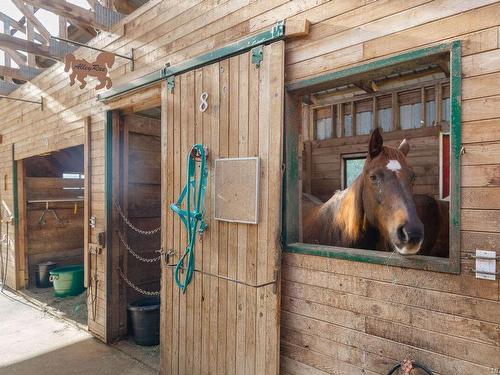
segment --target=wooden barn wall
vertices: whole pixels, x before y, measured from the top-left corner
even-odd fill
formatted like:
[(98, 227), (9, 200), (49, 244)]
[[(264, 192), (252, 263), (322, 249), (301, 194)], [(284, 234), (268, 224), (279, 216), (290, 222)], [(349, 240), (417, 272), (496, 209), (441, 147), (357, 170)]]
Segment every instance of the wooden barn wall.
[[(46, 207), (46, 203), (27, 203), (26, 207), (27, 243), (26, 241), (30, 284), (34, 286), (35, 278), (35, 265), (41, 262), (54, 261), (60, 266), (75, 264), (83, 264), (83, 202), (58, 202), (49, 204), (49, 208), (55, 211), (63, 223), (59, 222), (51, 212), (46, 212), (44, 221), (40, 222), (41, 216)], [(82, 196), (83, 180), (78, 179), (46, 178), (28, 177), (25, 182), (26, 200), (53, 199), (74, 199)], [(63, 188), (72, 188), (67, 191)]]
[[(110, 32), (103, 32), (89, 44), (122, 54), (134, 49), (136, 71), (130, 72), (128, 62), (118, 58), (111, 74), (115, 86), (163, 67), (168, 62), (174, 64), (269, 26), (279, 19), (305, 17), (312, 23), (309, 36), (286, 43), (286, 81), (293, 81), (420, 47), (457, 39), (463, 40), (463, 63), (462, 128), (465, 153), (462, 158), (462, 251), (463, 265), (461, 275), (441, 274), (307, 256), (285, 254), (283, 259), (282, 372), (288, 374), (361, 373), (384, 374), (389, 364), (410, 354), (432, 366), (439, 374), (490, 374), (492, 368), (499, 368), (499, 282), (475, 280), (469, 272), (472, 265), (465, 257), (477, 248), (497, 250), (500, 241), (500, 87), (499, 2), (494, 0), (459, 1), (453, 0), (419, 0), (399, 1), (341, 0), (263, 1), (241, 0), (150, 0), (147, 4), (125, 18)], [(0, 148), (0, 174), (8, 182), (1, 190), (1, 197), (13, 209), (13, 177), (12, 146), (36, 141), (40, 149), (67, 147), (66, 142), (83, 135), (83, 124), (77, 122), (90, 115), (92, 215), (96, 217), (96, 227), (90, 231), (91, 242), (97, 242), (97, 233), (105, 231), (104, 166), (104, 126), (106, 105), (97, 103), (92, 81), (84, 91), (70, 86), (60, 62), (10, 95), (35, 100), (44, 95), (44, 112), (37, 105), (1, 100), (0, 105), (0, 133), (3, 139)], [(98, 256), (98, 277), (97, 316), (89, 321), (89, 328), (97, 336), (106, 338), (106, 251)], [(16, 288), (16, 257), (9, 257), (8, 284)], [(94, 60), (97, 52), (81, 49), (77, 53), (79, 57)]]
[[(369, 136), (362, 135), (345, 138), (336, 138), (318, 141), (310, 141), (312, 146), (304, 145), (304, 150), (311, 149), (310, 153), (304, 152), (303, 161), (306, 166), (304, 170), (311, 170), (311, 176), (303, 179), (309, 183), (309, 192), (324, 201), (328, 200), (337, 190), (341, 190), (343, 156), (351, 154), (366, 154)], [(407, 160), (414, 169), (416, 176), (414, 190), (415, 194), (429, 194), (439, 199), (439, 127), (414, 130), (407, 130), (384, 133), (384, 144), (397, 147), (405, 137), (409, 142), (411, 149)]]

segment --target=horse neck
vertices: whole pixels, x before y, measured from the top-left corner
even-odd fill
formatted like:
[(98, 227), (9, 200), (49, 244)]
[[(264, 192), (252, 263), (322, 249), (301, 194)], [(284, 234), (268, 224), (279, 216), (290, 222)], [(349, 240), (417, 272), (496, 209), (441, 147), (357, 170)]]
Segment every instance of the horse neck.
[(323, 228), (329, 228), (329, 234), (333, 241), (340, 246), (350, 246), (360, 242), (363, 236), (364, 216), (361, 197), (358, 195), (362, 193), (360, 187), (361, 182), (357, 179), (350, 187), (341, 191), (337, 191), (329, 200), (319, 208), (318, 215), (323, 222)]

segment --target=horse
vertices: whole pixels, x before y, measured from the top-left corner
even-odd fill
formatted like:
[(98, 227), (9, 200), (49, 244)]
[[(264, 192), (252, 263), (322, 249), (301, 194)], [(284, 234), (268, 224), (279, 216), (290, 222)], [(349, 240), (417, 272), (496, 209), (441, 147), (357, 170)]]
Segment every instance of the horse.
[(88, 76), (94, 76), (99, 80), (100, 84), (95, 87), (96, 91), (105, 87), (108, 89), (112, 87), (112, 82), (108, 75), (108, 70), (113, 66), (115, 59), (115, 55), (107, 52), (102, 52), (97, 57), (95, 62), (91, 63), (84, 59), (76, 59), (74, 55), (70, 53), (65, 56), (65, 67), (64, 71), (68, 73), (71, 68), (72, 72), (70, 75), (70, 86), (73, 86), (75, 82), (76, 77), (81, 84), (79, 89), (83, 89), (87, 83), (84, 79)]
[(380, 129), (376, 128), (371, 134), (368, 146), (368, 154), (362, 172), (348, 188), (337, 192), (325, 203), (307, 196), (303, 203), (303, 241), (307, 243), (375, 250), (394, 250), (403, 255), (413, 255), (418, 253), (424, 241), (424, 225), (418, 215), (413, 194), (413, 186), (416, 175), (406, 159), (410, 146), (406, 139), (402, 141), (398, 148), (384, 146)]

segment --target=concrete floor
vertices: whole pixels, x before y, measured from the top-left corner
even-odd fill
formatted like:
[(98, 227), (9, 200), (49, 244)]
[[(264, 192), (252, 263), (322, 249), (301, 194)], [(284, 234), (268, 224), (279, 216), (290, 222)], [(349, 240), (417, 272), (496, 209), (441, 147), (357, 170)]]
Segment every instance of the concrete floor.
[(108, 346), (95, 339), (88, 333), (35, 308), (21, 297), (5, 290), (0, 295), (0, 375), (63, 375), (116, 375), (143, 375), (158, 374), (157, 370), (138, 361), (121, 350), (119, 346)]

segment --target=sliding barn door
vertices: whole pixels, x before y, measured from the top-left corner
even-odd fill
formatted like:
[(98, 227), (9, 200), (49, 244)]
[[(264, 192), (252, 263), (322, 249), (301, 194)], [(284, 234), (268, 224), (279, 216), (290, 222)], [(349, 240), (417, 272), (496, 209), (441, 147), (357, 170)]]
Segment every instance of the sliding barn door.
[[(205, 203), (208, 228), (203, 237), (197, 238), (195, 256), (196, 272), (184, 295), (173, 281), (173, 269), (164, 263), (162, 273), (162, 299), (161, 354), (163, 374), (242, 374), (271, 375), (278, 374), (279, 360), (279, 285), (257, 286), (275, 280), (280, 256), (280, 218), (284, 73), (284, 42), (277, 42), (263, 47), (263, 58), (259, 66), (253, 64), (251, 51), (175, 77), (175, 86), (164, 84), (163, 94), (162, 139), (163, 231), (163, 248), (176, 252), (169, 263), (175, 263), (186, 246), (186, 232), (179, 219), (166, 207), (177, 200), (185, 181), (187, 152), (194, 143), (201, 143), (208, 148), (209, 180)], [(259, 200), (259, 224), (228, 223), (214, 219), (214, 160), (220, 158), (236, 158), (241, 157), (258, 157), (260, 161)], [(207, 104), (206, 110), (201, 106), (204, 97)]]

